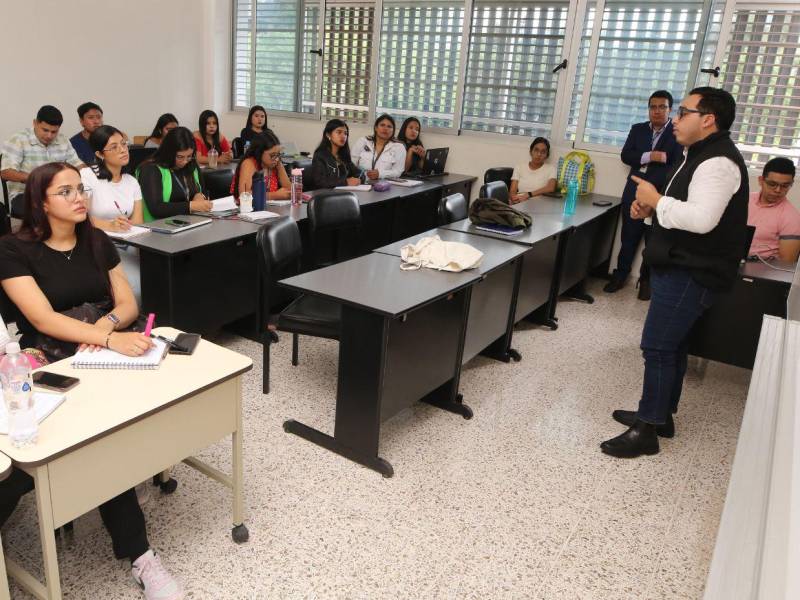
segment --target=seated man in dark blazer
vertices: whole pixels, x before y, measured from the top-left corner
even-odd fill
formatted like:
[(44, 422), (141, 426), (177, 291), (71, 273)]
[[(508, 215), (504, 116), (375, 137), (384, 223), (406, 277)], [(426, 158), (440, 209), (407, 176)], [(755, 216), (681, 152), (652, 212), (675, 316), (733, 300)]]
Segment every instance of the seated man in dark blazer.
[[(647, 227), (642, 220), (633, 220), (630, 216), (630, 208), (635, 196), (637, 186), (630, 178), (631, 174), (651, 182), (658, 190), (665, 185), (668, 171), (682, 160), (683, 148), (676, 142), (670, 117), (674, 97), (667, 91), (659, 90), (651, 95), (648, 102), (649, 121), (633, 125), (621, 152), (622, 161), (631, 167), (627, 182), (622, 195), (622, 221), (621, 244), (616, 267), (611, 279), (603, 290), (608, 293), (614, 293), (623, 287), (630, 272), (636, 251)], [(650, 300), (650, 290), (647, 266), (643, 263), (640, 270), (639, 287), (639, 300)]]

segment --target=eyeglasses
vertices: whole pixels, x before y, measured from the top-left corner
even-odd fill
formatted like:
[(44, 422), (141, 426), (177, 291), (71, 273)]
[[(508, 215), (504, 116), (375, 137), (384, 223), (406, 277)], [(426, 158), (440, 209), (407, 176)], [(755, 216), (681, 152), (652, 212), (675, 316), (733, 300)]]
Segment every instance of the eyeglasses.
[(76, 201), (78, 194), (79, 194), (86, 200), (91, 200), (93, 193), (92, 189), (80, 185), (76, 188), (66, 188), (51, 194), (46, 194), (49, 196), (58, 196), (71, 203)]
[(763, 183), (771, 190), (782, 190), (787, 191), (793, 186), (793, 182), (789, 182), (783, 183), (767, 180), (763, 180)]
[(127, 150), (130, 146), (130, 142), (124, 141), (120, 143), (115, 143), (104, 149), (103, 148), (103, 152), (122, 152)]
[(175, 156), (176, 163), (178, 161), (182, 161), (187, 162), (193, 159), (194, 157), (194, 152), (190, 153), (192, 154), (185, 155), (177, 154)]
[(708, 112), (695, 109), (691, 109), (681, 106), (677, 110), (677, 118), (683, 118), (689, 114), (694, 113), (702, 115), (712, 114)]
[(651, 105), (648, 107), (650, 111), (669, 111), (670, 109), (669, 105), (665, 104), (661, 105)]
[(270, 159), (274, 161), (279, 159), (281, 155), (281, 153), (268, 153), (267, 155)]

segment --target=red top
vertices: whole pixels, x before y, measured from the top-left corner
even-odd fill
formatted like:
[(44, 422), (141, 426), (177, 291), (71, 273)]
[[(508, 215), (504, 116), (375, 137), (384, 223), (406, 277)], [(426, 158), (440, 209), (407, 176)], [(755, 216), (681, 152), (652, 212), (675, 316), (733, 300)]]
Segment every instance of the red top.
[[(194, 139), (196, 144), (197, 152), (202, 156), (207, 157), (209, 149), (203, 140), (199, 138), (195, 137)], [(227, 139), (223, 135), (220, 138), (220, 147), (218, 150), (220, 153), (232, 151), (230, 145)]]
[[(274, 192), (279, 190), (279, 182), (277, 169), (269, 169), (269, 180), (267, 180), (267, 171), (264, 171), (264, 175), (265, 185), (267, 192)], [(237, 168), (236, 176), (232, 179), (229, 192), (238, 200), (239, 194), (237, 187), (241, 167), (244, 162), (243, 160)], [(256, 160), (253, 156), (247, 159), (247, 161), (251, 161), (255, 164)], [(257, 163), (256, 165), (255, 165), (257, 170)]]

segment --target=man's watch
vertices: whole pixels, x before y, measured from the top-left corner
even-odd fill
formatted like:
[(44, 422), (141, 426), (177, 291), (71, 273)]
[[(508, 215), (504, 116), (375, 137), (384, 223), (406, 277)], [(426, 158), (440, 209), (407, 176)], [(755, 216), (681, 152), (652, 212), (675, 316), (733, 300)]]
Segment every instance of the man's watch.
[(527, 196), (529, 199), (533, 197), (532, 194), (532, 192), (528, 192), (527, 195)]
[(115, 331), (120, 322), (120, 319), (112, 312), (105, 315), (105, 316), (108, 320), (112, 322)]

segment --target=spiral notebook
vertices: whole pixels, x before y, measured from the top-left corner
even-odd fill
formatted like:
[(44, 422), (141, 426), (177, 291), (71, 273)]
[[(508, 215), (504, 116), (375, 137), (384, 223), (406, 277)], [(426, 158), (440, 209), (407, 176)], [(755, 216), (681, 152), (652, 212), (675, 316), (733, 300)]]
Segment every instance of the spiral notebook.
[(124, 355), (109, 349), (103, 349), (92, 352), (85, 350), (77, 352), (73, 357), (71, 364), (72, 368), (99, 369), (127, 369), (131, 370), (148, 369), (158, 369), (168, 350), (168, 345), (160, 339), (153, 339), (155, 346), (142, 356), (133, 357)]

